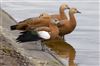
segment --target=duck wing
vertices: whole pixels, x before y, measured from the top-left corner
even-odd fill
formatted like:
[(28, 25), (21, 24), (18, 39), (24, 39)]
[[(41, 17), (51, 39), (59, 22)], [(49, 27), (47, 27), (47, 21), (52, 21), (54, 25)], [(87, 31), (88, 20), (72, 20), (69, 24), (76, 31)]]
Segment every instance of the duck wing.
[(19, 36), (18, 36), (16, 40), (18, 41), (16, 42), (25, 42), (36, 41), (41, 39), (36, 32), (26, 31), (22, 31), (24, 32), (21, 32)]
[[(23, 32), (20, 32), (20, 35), (17, 37), (17, 39), (16, 38), (17, 42), (30, 42), (30, 41), (37, 41), (42, 39), (40, 35), (42, 35), (42, 36), (47, 36), (46, 34), (43, 35), (43, 33), (45, 33), (45, 32), (50, 32), (50, 28), (49, 27), (38, 27), (38, 28), (32, 30), (32, 29), (30, 31), (23, 31)], [(45, 32), (40, 32), (40, 31), (45, 31)], [(39, 34), (38, 34), (39, 31)], [(42, 33), (42, 34), (41, 33)], [(39, 35), (40, 34), (40, 35)]]

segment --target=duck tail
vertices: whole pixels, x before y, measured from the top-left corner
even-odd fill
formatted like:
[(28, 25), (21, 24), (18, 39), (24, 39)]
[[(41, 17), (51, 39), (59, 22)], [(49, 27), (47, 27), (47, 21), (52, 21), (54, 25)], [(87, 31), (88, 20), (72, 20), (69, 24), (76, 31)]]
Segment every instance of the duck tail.
[(18, 25), (12, 25), (11, 27), (10, 25), (10, 30), (16, 30), (16, 26)]
[(24, 42), (37, 41), (41, 39), (38, 35), (39, 34), (34, 33), (34, 34), (30, 31), (24, 31), (22, 32), (21, 32), (19, 36), (18, 36), (16, 40), (18, 41), (16, 42), (22, 42), (20, 43)]

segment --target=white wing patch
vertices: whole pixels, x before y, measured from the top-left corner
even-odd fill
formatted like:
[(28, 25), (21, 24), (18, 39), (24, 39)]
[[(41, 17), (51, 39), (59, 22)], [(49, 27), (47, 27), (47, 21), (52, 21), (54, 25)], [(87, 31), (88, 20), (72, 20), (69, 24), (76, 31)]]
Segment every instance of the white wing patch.
[(50, 39), (50, 34), (48, 32), (44, 31), (39, 31), (37, 32), (39, 36), (40, 37), (44, 39)]

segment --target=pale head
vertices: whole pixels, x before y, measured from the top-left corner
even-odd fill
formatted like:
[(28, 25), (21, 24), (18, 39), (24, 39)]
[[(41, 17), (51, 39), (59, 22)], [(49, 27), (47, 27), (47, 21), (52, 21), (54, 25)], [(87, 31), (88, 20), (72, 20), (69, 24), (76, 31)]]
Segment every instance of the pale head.
[(62, 3), (60, 7), (61, 8), (66, 9), (70, 9), (68, 5), (66, 3)]
[(69, 12), (73, 14), (78, 13), (82, 13), (80, 12), (75, 8), (70, 8)]

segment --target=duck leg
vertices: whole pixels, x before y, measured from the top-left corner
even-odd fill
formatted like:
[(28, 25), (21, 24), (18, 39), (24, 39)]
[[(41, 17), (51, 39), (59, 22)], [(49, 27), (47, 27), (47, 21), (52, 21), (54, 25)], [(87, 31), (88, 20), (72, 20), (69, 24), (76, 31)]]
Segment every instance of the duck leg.
[(64, 36), (62, 36), (62, 38), (65, 42)]
[(43, 51), (45, 52), (45, 48), (43, 43), (41, 41), (41, 48), (42, 46), (41, 51)]

